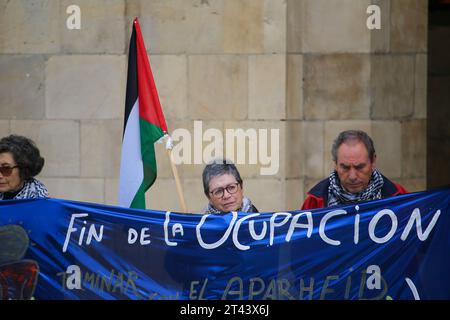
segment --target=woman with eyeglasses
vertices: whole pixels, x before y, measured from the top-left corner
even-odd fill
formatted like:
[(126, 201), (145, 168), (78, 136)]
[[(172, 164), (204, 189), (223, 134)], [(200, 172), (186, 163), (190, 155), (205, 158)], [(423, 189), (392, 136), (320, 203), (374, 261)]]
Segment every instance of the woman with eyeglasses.
[(243, 182), (239, 173), (235, 165), (224, 160), (217, 161), (217, 160), (205, 167), (202, 175), (203, 181), (204, 192), (209, 201), (208, 206), (201, 212), (204, 214), (211, 214), (234, 211), (247, 212), (259, 212), (248, 198), (244, 197), (243, 190)]
[(0, 139), (0, 200), (36, 198), (44, 198), (49, 196), (47, 189), (42, 183), (33, 177), (40, 173), (44, 165), (44, 159), (40, 155), (39, 149), (35, 145), (33, 141), (25, 137), (16, 135), (11, 135)]

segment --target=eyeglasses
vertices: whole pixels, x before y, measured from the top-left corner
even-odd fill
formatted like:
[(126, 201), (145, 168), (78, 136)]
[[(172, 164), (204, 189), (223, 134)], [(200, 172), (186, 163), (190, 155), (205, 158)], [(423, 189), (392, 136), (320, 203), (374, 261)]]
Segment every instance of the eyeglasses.
[(11, 175), (14, 168), (18, 168), (19, 166), (15, 165), (17, 166), (0, 166), (0, 171), (1, 175), (7, 177)]
[(238, 189), (239, 183), (233, 183), (231, 184), (230, 184), (224, 188), (218, 188), (210, 192), (215, 198), (222, 198), (225, 190), (230, 194), (232, 194), (236, 193)]

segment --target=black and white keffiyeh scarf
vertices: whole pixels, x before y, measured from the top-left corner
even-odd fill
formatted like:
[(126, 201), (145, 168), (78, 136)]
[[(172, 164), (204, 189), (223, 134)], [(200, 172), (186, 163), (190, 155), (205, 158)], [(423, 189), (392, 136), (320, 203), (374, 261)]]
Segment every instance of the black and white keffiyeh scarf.
[(359, 193), (351, 193), (345, 190), (341, 185), (340, 180), (336, 171), (330, 174), (329, 178), (330, 184), (328, 190), (328, 197), (327, 206), (331, 206), (340, 205), (364, 201), (372, 200), (381, 199), (381, 190), (384, 183), (383, 177), (379, 171), (376, 168), (372, 173), (371, 178), (367, 187), (365, 190)]
[[(243, 212), (251, 212), (253, 206), (251, 200), (245, 197), (243, 199), (242, 207), (236, 211)], [(202, 213), (205, 214), (217, 214), (221, 213), (221, 211), (216, 209), (217, 208), (213, 207), (211, 203), (208, 203), (208, 206), (204, 209)]]
[[(14, 199), (20, 199), (41, 198), (45, 198), (49, 196), (48, 190), (46, 188), (41, 182), (33, 178), (30, 179), (26, 181), (25, 182), (23, 187), (14, 197)], [(1, 193), (0, 194), (0, 200), (2, 200), (5, 194)]]

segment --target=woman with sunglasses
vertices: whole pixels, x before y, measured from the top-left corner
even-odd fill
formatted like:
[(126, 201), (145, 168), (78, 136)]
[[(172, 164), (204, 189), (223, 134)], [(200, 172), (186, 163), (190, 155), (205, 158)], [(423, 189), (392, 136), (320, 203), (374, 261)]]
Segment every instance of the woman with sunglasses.
[(16, 135), (11, 135), (0, 139), (0, 200), (16, 199), (39, 198), (48, 197), (48, 192), (45, 186), (39, 181), (33, 177), (38, 175), (44, 166), (44, 159), (40, 155), (39, 149), (35, 145), (33, 141), (25, 137)]
[(210, 214), (233, 211), (248, 212), (259, 212), (248, 198), (244, 197), (243, 190), (243, 182), (239, 173), (235, 165), (225, 160), (217, 160), (212, 163), (208, 164), (205, 168), (202, 175), (203, 181), (204, 192), (209, 201), (208, 206), (201, 212), (204, 214)]

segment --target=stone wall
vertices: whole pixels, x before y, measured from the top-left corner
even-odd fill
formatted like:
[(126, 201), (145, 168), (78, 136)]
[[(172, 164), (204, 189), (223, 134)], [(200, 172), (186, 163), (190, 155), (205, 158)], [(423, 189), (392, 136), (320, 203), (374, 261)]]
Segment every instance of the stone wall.
[[(192, 131), (195, 120), (201, 120), (203, 129), (216, 128), (222, 131), (233, 128), (280, 129), (280, 169), (276, 175), (260, 176), (260, 165), (238, 165), (244, 179), (246, 193), (261, 211), (297, 209), (311, 186), (328, 175), (332, 167), (330, 149), (332, 141), (341, 130), (357, 128), (366, 130), (374, 139), (378, 155), (378, 166), (384, 174), (403, 184), (411, 191), (426, 189), (426, 128), (427, 0), (94, 0), (0, 0), (0, 135), (14, 133), (27, 135), (35, 140), (46, 159), (46, 165), (39, 177), (47, 186), (54, 197), (116, 205), (125, 94), (128, 44), (133, 17), (138, 15), (169, 130), (184, 128)], [(174, 181), (163, 145), (157, 145), (158, 179), (147, 195), (149, 209), (180, 210)], [(202, 164), (178, 166), (189, 211), (199, 210), (206, 204), (201, 185)], [(381, 30), (370, 30), (366, 27), (367, 7), (375, 3), (381, 8)], [(81, 10), (81, 30), (66, 29), (67, 6), (77, 4)]]

